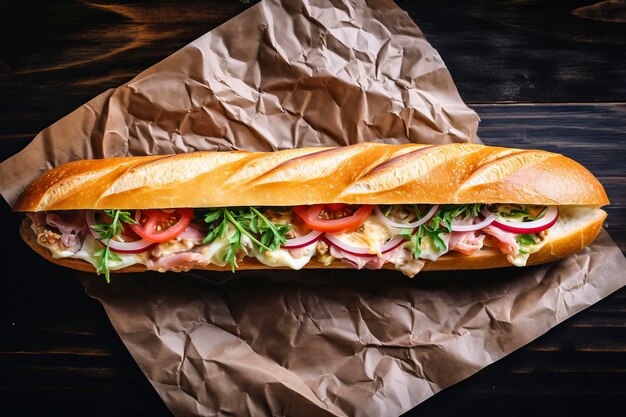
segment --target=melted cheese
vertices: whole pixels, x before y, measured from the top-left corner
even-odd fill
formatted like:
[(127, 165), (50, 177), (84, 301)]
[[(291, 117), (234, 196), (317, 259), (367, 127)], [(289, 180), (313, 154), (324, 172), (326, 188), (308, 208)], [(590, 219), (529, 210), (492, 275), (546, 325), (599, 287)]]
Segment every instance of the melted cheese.
[(183, 239), (175, 239), (169, 241), (163, 242), (157, 245), (156, 249), (160, 251), (162, 257), (166, 257), (180, 252), (184, 252), (190, 250), (195, 246), (193, 240)]
[[(224, 237), (219, 237), (209, 244), (203, 245), (200, 254), (211, 264), (219, 266), (224, 266), (228, 263), (224, 261), (230, 246), (229, 239), (235, 234), (235, 229), (230, 223)], [(245, 253), (249, 254), (249, 249), (253, 247), (251, 240), (247, 236), (243, 235), (241, 238), (242, 247)]]
[[(89, 234), (85, 239), (80, 250), (74, 254), (71, 255), (71, 257), (84, 260), (90, 263), (96, 268), (99, 261), (99, 258), (94, 254), (104, 247)], [(136, 254), (131, 254), (115, 253), (119, 256), (120, 260), (118, 261), (111, 259), (108, 260), (108, 266), (110, 270), (118, 270), (138, 263), (142, 263), (142, 258)]]
[(214, 264), (220, 266), (225, 266), (226, 264), (224, 259), (228, 250), (229, 246), (228, 238), (218, 238), (210, 244), (203, 246), (200, 252), (203, 257), (208, 260), (210, 264)]
[(388, 227), (375, 216), (371, 216), (355, 231), (347, 233), (336, 234), (337, 238), (346, 243), (355, 246), (369, 249), (369, 253), (376, 254), (382, 256), (378, 249), (398, 232), (398, 229)]
[(531, 254), (537, 251), (538, 249), (530, 251), (530, 249), (528, 254), (519, 253), (516, 255), (507, 255), (507, 260), (512, 264), (515, 266), (521, 267), (525, 266), (530, 255)]
[(389, 258), (389, 262), (393, 263), (397, 269), (406, 275), (411, 278), (421, 271), (425, 263), (423, 260), (417, 259), (414, 258), (412, 252), (408, 250), (396, 250), (393, 257)]
[(298, 257), (293, 256), (289, 250), (281, 249), (270, 251), (261, 252), (259, 249), (253, 248), (252, 253), (256, 258), (257, 260), (265, 265), (273, 267), (283, 266), (287, 266), (293, 269), (298, 270), (304, 267), (309, 262), (313, 255), (314, 255), (317, 243), (315, 243), (297, 250), (300, 252)]

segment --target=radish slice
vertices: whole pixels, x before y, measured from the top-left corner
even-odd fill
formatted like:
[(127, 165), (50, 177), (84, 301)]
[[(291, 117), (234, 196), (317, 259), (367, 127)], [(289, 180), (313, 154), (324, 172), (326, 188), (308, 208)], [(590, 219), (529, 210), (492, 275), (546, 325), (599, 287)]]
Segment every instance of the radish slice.
[[(356, 256), (376, 257), (378, 254), (372, 254), (369, 248), (360, 247), (352, 245), (343, 241), (336, 236), (331, 234), (326, 234), (322, 237), (326, 242), (335, 246), (339, 249)], [(396, 236), (384, 244), (380, 248), (380, 253), (383, 254), (387, 253), (395, 249), (405, 242), (404, 238), (400, 236)]]
[(451, 230), (455, 232), (466, 232), (479, 230), (483, 228), (488, 226), (494, 222), (496, 218), (496, 214), (490, 214), (484, 218), (481, 222), (475, 224), (467, 225), (458, 225), (452, 224)]
[(389, 226), (402, 229), (411, 228), (415, 228), (427, 222), (434, 216), (440, 206), (436, 204), (419, 220), (415, 222), (406, 224), (402, 223), (395, 222), (386, 217), (377, 205), (375, 208), (375, 213), (378, 218), (384, 223)]
[[(151, 242), (144, 239), (131, 242), (122, 242), (110, 239), (109, 248), (113, 251), (119, 253), (139, 253), (147, 251), (157, 245), (157, 243)], [(93, 210), (86, 210), (85, 215), (86, 221), (90, 232), (94, 239), (104, 246), (106, 246), (106, 243), (102, 241), (98, 233), (92, 228), (97, 224), (95, 218)]]
[(314, 230), (309, 233), (303, 236), (292, 239), (287, 239), (285, 244), (281, 248), (288, 249), (296, 249), (311, 245), (319, 240), (324, 232)]
[[(523, 234), (531, 234), (540, 232), (553, 226), (558, 219), (559, 211), (557, 206), (549, 206), (541, 219), (528, 222), (514, 222), (508, 221), (500, 217), (497, 220), (493, 221), (493, 225), (503, 230), (514, 233)], [(492, 214), (485, 209), (481, 213), (484, 215)]]

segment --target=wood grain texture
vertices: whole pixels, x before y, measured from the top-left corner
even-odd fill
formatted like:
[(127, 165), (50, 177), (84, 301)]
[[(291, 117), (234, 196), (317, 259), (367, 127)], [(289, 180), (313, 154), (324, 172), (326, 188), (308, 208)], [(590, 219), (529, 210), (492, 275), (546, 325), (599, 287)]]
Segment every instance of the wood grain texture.
[[(397, 2), (413, 17), (448, 65), (463, 98), (473, 106), (482, 118), (479, 134), (486, 143), (500, 146), (535, 147), (560, 152), (584, 164), (601, 180), (611, 200), (606, 228), (622, 250), (626, 252), (626, 139), (626, 105), (622, 103), (626, 94), (626, 27), (623, 8), (600, 1), (518, 1), (418, 2), (403, 0)], [(117, 85), (251, 5), (234, 0), (192, 1), (83, 1), (73, 0), (42, 2), (26, 0), (2, 3), (0, 62), (0, 156), (3, 160), (25, 146), (37, 132), (102, 91)], [(0, 245), (0, 414), (9, 416), (56, 415), (131, 416), (140, 415), (167, 416), (171, 415), (127, 352), (99, 304), (87, 297), (74, 275), (37, 257), (18, 237), (18, 219), (2, 201), (0, 212), (6, 230)], [(622, 408), (626, 382), (626, 290), (621, 290), (551, 330), (548, 334), (412, 410), (407, 416), (456, 416), (477, 410), (486, 416), (570, 415), (605, 415)], [(547, 104), (502, 105), (506, 102), (551, 103)]]
[(397, 3), (406, 9), (444, 59), (465, 101), (471, 103), (516, 102), (592, 102), (623, 101), (626, 96), (626, 81), (622, 75), (626, 64), (626, 25), (623, 20), (624, 14), (623, 2), (569, 0), (552, 2), (547, 1), (487, 0), (466, 1), (461, 4), (454, 1), (439, 1), (434, 8), (432, 3), (403, 0)]

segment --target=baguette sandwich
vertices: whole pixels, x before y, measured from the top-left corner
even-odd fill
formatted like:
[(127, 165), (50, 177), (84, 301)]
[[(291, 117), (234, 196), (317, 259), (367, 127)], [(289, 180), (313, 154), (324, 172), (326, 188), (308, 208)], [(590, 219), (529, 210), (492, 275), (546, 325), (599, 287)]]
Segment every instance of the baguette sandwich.
[(261, 269), (270, 268), (392, 268), (413, 276), (421, 270), (479, 269), (539, 264), (565, 257), (589, 245), (597, 236), (607, 215), (600, 207), (609, 203), (605, 191), (596, 178), (578, 163), (559, 154), (536, 150), (521, 150), (471, 144), (429, 145), (395, 145), (365, 143), (337, 148), (306, 148), (269, 152), (202, 152), (174, 155), (114, 158), (71, 162), (44, 173), (24, 191), (13, 210), (28, 213), (19, 229), (22, 237), (36, 252), (54, 263), (79, 270), (103, 273), (109, 281), (111, 272)]

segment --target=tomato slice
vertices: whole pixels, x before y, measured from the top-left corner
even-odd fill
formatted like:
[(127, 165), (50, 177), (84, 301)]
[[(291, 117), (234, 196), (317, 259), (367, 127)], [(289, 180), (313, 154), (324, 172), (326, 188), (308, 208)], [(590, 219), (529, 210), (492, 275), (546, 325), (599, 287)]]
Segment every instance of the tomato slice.
[(193, 210), (189, 208), (179, 208), (170, 213), (160, 210), (137, 210), (135, 214), (135, 219), (138, 223), (130, 225), (133, 231), (142, 238), (152, 242), (159, 243), (174, 239), (176, 237), (186, 229), (190, 222), (193, 214)]
[(323, 210), (334, 212), (344, 208), (346, 205), (339, 207), (339, 204), (319, 204), (310, 206), (297, 206), (292, 210), (306, 223), (308, 227), (314, 230), (330, 233), (341, 233), (350, 232), (355, 230), (362, 225), (374, 209), (374, 205), (361, 205), (352, 215), (336, 219), (323, 219), (319, 217)]
[(326, 204), (325, 206), (325, 210), (327, 211), (334, 212), (332, 213), (337, 212), (341, 210), (345, 207), (349, 205), (348, 204), (342, 203), (335, 203), (331, 204)]

